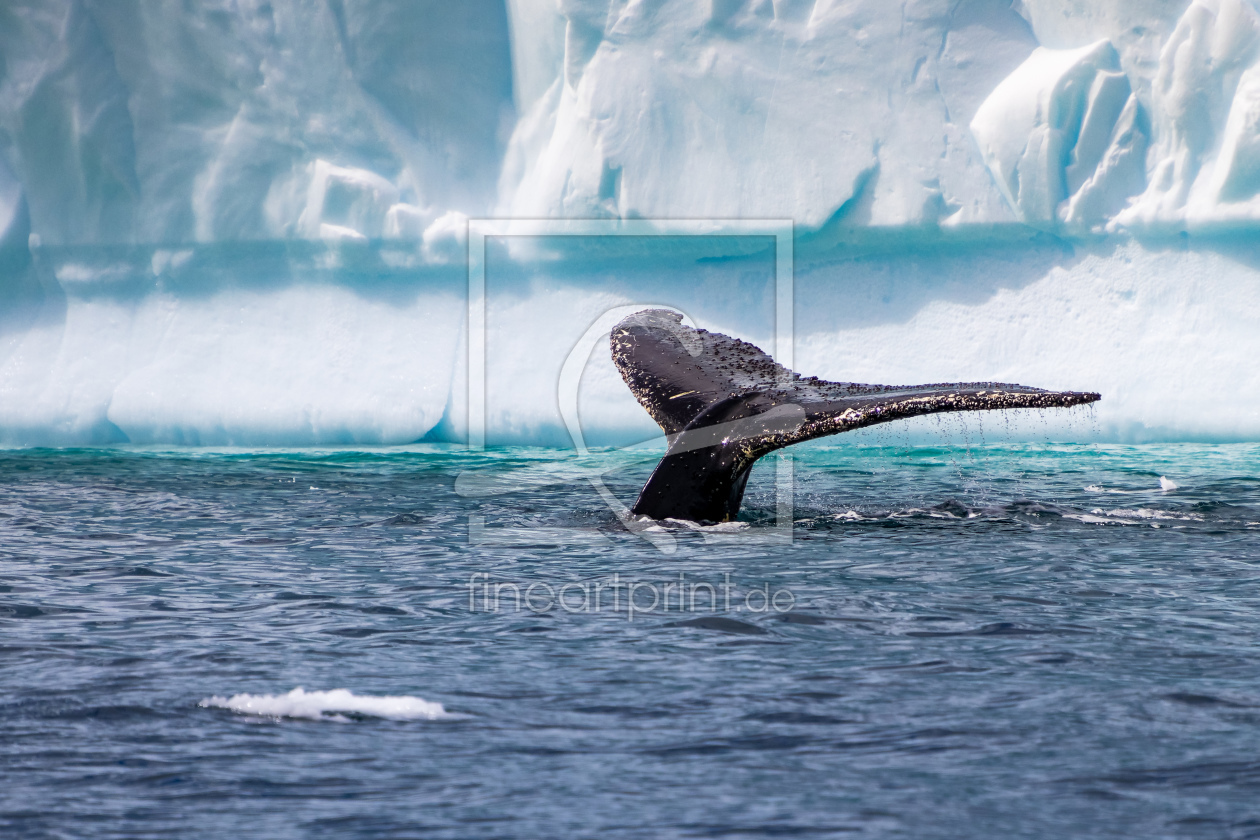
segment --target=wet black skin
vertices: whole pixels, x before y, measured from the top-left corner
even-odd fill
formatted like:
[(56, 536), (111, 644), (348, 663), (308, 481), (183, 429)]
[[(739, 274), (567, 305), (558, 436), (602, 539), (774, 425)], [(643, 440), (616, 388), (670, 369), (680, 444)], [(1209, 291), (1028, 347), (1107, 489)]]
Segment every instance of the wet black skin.
[(755, 346), (721, 334), (684, 327), (678, 314), (665, 310), (646, 310), (625, 318), (611, 332), (612, 357), (631, 391), (669, 436), (670, 446), (639, 495), (632, 512), (657, 519), (675, 518), (701, 522), (731, 521), (738, 515), (749, 473), (756, 460), (772, 451), (803, 441), (899, 419), (937, 412), (1062, 407), (1096, 402), (1101, 395), (1089, 392), (1051, 391), (1003, 383), (951, 383), (910, 386), (889, 386), (830, 382), (791, 373)]

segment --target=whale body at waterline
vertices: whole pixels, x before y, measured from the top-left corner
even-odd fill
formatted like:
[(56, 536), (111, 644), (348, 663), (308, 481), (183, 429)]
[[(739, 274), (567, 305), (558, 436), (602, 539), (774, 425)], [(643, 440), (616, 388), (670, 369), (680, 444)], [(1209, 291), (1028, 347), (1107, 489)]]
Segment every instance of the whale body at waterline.
[(793, 373), (752, 344), (721, 334), (684, 326), (680, 313), (651, 308), (628, 316), (612, 329), (610, 339), (613, 360), (633, 395), (667, 434), (669, 447), (640, 493), (631, 512), (653, 518), (716, 522), (734, 519), (738, 513), (751, 467), (763, 455), (796, 443), (890, 421), (932, 413), (1027, 408), (1069, 407), (1099, 401), (1099, 393), (1045, 390), (1014, 384), (983, 382), (895, 386), (832, 382)]

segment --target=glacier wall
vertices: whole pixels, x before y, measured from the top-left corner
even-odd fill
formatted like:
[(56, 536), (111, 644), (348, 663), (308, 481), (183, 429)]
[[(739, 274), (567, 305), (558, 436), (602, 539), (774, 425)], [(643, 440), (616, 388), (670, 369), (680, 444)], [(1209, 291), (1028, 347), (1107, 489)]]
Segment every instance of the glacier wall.
[(391, 206), (407, 227), (455, 209), (484, 213), (497, 176), (495, 165), (515, 119), (505, 9), (491, 0), (350, 2), (209, 2), (180, 7), (137, 0), (10, 2), (0, 12), (0, 48), (6, 71), (0, 83), (0, 136), (8, 165), (25, 187), (34, 230), (46, 244), (208, 241), (318, 236), (323, 222), (380, 237)]
[[(895, 5), (868, 0), (226, 0), (181, 7), (141, 0), (13, 0), (0, 7), (0, 443), (56, 445), (121, 441), (220, 444), (396, 443), (465, 434), (467, 222), (468, 218), (789, 219), (795, 224), (797, 369), (830, 378), (890, 382), (993, 379), (1103, 391), (1095, 425), (1070, 433), (1120, 438), (1260, 438), (1260, 379), (1247, 362), (1260, 352), (1260, 259), (1260, 14), (1252, 0), (922, 0)], [(581, 333), (608, 307), (637, 302), (678, 306), (702, 324), (770, 343), (774, 270), (766, 252), (732, 246), (729, 253), (666, 241), (492, 249), (488, 267), (487, 426), (491, 441), (567, 444), (556, 400), (556, 376)], [(593, 442), (618, 442), (648, 435), (651, 424), (596, 352), (583, 379), (582, 416)]]

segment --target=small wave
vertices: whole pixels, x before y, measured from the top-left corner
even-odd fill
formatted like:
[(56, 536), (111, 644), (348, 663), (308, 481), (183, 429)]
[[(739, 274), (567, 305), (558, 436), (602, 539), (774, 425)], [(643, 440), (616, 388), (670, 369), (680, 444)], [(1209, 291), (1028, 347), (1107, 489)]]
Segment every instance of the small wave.
[(674, 526), (707, 533), (721, 533), (742, 531), (750, 527), (748, 522), (734, 521), (705, 524), (689, 520), (670, 517), (661, 521)]
[(1087, 514), (1064, 514), (1063, 518), (1079, 521), (1088, 524), (1136, 524), (1127, 520), (1112, 519), (1102, 516)]
[(443, 720), (464, 719), (466, 715), (447, 712), (442, 704), (411, 696), (358, 696), (346, 689), (307, 692), (300, 686), (285, 694), (279, 695), (236, 694), (230, 697), (214, 696), (202, 700), (198, 705), (205, 708), (221, 708), (244, 714), (281, 718), (295, 718), (349, 722), (355, 717), (364, 716), (396, 720)]
[(1096, 508), (1086, 514), (1064, 514), (1064, 518), (1072, 519), (1089, 524), (1119, 524), (1123, 525), (1148, 524), (1159, 528), (1158, 521), (1201, 522), (1205, 520), (1202, 515), (1193, 513), (1176, 513), (1168, 511), (1145, 508), (1133, 509), (1113, 509), (1107, 510)]
[(957, 502), (947, 502), (928, 509), (915, 507), (885, 512), (878, 512), (866, 515), (852, 509), (830, 515), (830, 519), (847, 522), (876, 522), (890, 520), (914, 519), (924, 517), (945, 520), (957, 520), (972, 519), (980, 516), (981, 512), (969, 509)]
[(1162, 491), (1167, 492), (1178, 489), (1179, 485), (1173, 481), (1164, 476), (1160, 476), (1160, 487)]
[(927, 509), (914, 507), (888, 513), (886, 519), (905, 519), (923, 517), (935, 519), (954, 520), (975, 518), (979, 514), (966, 508), (959, 504), (956, 506), (947, 503)]
[(1095, 509), (1090, 513), (1114, 517), (1144, 520), (1204, 521), (1204, 517), (1200, 514), (1184, 512), (1175, 512), (1148, 508), (1130, 509), (1119, 508), (1105, 511), (1101, 509)]

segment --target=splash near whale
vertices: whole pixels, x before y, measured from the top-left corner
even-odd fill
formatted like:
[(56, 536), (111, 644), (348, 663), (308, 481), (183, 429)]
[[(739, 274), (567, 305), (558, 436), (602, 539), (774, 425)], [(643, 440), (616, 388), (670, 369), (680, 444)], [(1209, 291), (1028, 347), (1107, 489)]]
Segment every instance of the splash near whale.
[(657, 519), (672, 518), (716, 522), (733, 520), (738, 514), (750, 470), (758, 459), (785, 446), (885, 422), (933, 413), (1026, 408), (1067, 407), (1097, 402), (1099, 393), (1044, 390), (1021, 385), (989, 382), (896, 386), (833, 382), (801, 376), (783, 367), (756, 346), (725, 335), (683, 326), (681, 314), (652, 308), (627, 316), (610, 331), (611, 357), (632, 393), (667, 435), (669, 447), (638, 496), (631, 512)]

